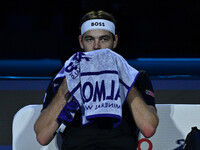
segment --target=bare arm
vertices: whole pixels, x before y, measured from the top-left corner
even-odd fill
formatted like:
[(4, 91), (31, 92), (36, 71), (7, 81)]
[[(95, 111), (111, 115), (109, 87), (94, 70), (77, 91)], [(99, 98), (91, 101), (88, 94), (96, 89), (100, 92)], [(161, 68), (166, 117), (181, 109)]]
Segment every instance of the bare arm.
[(34, 126), (34, 128), (38, 142), (42, 145), (46, 145), (50, 143), (52, 139), (53, 139), (57, 129), (58, 129), (59, 125), (57, 121), (57, 118), (61, 111), (65, 105), (70, 96), (67, 86), (67, 84), (66, 79), (64, 79), (58, 90), (57, 94), (55, 96), (52, 101), (47, 108), (42, 111), (39, 117)]
[(131, 110), (133, 116), (137, 126), (143, 135), (148, 138), (152, 136), (155, 132), (159, 122), (156, 112), (156, 110), (153, 106), (147, 105), (144, 101), (142, 97), (138, 91), (135, 87), (132, 87), (132, 88), (128, 96), (127, 101)]

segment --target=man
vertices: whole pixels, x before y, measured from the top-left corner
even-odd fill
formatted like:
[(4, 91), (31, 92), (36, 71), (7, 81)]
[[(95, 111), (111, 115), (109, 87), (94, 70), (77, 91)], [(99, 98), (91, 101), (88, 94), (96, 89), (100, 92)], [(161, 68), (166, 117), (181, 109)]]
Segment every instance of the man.
[[(110, 124), (110, 119), (106, 118), (99, 118), (96, 122), (86, 126), (82, 126), (80, 118), (81, 113), (80, 110), (76, 112), (74, 119), (71, 123), (65, 123), (68, 125), (62, 134), (63, 142), (62, 148), (65, 149), (101, 149), (115, 150), (119, 149), (123, 150), (128, 149), (132, 150), (137, 148), (138, 141), (137, 137), (138, 133), (138, 129), (146, 137), (151, 137), (155, 133), (158, 123), (158, 119), (156, 112), (152, 86), (150, 80), (145, 72), (141, 72), (135, 84), (131, 89), (128, 95), (126, 102), (123, 106), (122, 111), (122, 122), (114, 129)], [(102, 11), (92, 11), (83, 16), (80, 24), (81, 34), (79, 38), (80, 47), (87, 52), (95, 50), (108, 48), (113, 50), (117, 47), (118, 37), (115, 33), (115, 19), (109, 13)], [(69, 93), (66, 79), (63, 79), (62, 83), (57, 91), (54, 95), (52, 83), (51, 81), (46, 92), (45, 101), (43, 105), (43, 109), (34, 127), (37, 137), (38, 142), (42, 145), (46, 145), (53, 139), (56, 132), (60, 125), (57, 120), (59, 115), (69, 99), (70, 95)]]

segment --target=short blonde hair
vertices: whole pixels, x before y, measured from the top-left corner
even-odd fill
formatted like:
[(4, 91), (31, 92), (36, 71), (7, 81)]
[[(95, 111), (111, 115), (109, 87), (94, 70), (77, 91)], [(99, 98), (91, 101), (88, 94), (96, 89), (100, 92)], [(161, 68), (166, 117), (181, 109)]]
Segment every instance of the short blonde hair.
[(113, 15), (107, 12), (101, 10), (99, 11), (91, 11), (85, 14), (82, 18), (80, 24), (79, 29), (81, 29), (81, 25), (86, 21), (92, 19), (103, 19), (108, 20), (114, 23), (116, 27), (116, 21)]

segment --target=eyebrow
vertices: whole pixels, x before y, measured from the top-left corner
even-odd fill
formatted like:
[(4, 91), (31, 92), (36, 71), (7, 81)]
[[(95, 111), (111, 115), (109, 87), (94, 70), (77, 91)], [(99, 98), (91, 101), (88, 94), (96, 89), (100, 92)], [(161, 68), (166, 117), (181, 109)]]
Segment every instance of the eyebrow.
[[(111, 38), (111, 36), (109, 35), (102, 35), (98, 37), (100, 39), (106, 37), (107, 38)], [(81, 38), (85, 39), (90, 38), (94, 38), (96, 37), (89, 35), (87, 35)]]
[(93, 36), (87, 35), (86, 36), (82, 36), (82, 39), (91, 38), (95, 38)]

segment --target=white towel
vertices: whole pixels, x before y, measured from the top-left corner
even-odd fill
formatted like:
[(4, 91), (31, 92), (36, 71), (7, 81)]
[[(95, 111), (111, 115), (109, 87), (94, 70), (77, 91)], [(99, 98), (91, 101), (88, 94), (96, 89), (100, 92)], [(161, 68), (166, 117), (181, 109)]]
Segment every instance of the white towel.
[(67, 109), (67, 113), (72, 118), (63, 120), (67, 121), (72, 121), (76, 110), (81, 108), (82, 116), (82, 124), (85, 125), (93, 121), (99, 117), (108, 117), (113, 118), (114, 122), (113, 126), (116, 127), (120, 122), (122, 118), (122, 106), (126, 99), (129, 92), (131, 88), (134, 84), (139, 73), (137, 70), (130, 66), (124, 58), (111, 50), (107, 49), (98, 50), (89, 52), (79, 52), (73, 55), (70, 59), (66, 61), (64, 66), (54, 79), (54, 87), (56, 91), (60, 84), (59, 82), (58, 82), (60, 78), (66, 78), (68, 86), (69, 91), (73, 98), (66, 104), (65, 109), (65, 113)]

